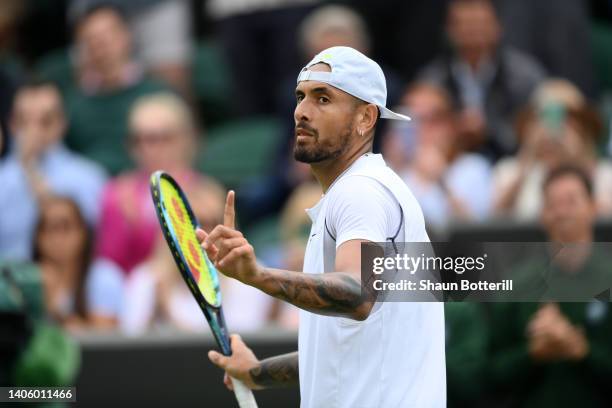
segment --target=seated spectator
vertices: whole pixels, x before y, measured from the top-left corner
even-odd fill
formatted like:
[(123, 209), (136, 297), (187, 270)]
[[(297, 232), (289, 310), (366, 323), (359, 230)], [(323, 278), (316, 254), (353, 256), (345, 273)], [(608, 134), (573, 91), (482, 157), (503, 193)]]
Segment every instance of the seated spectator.
[[(501, 406), (544, 407), (565, 406), (609, 407), (611, 395), (608, 379), (612, 377), (612, 316), (609, 304), (610, 293), (608, 288), (606, 301), (595, 300), (582, 302), (560, 303), (525, 303), (511, 302), (494, 304), (491, 313), (491, 350), (489, 366), (489, 378), (500, 394), (495, 403)], [(601, 247), (593, 245), (596, 204), (590, 179), (587, 173), (574, 166), (564, 166), (551, 171), (543, 184), (544, 203), (541, 214), (541, 221), (550, 241), (564, 246), (550, 265), (549, 275), (564, 276), (575, 285), (587, 280), (587, 273), (597, 272), (609, 276), (612, 261), (609, 251), (602, 252)], [(520, 272), (541, 276), (542, 261), (526, 261)]]
[(70, 14), (77, 17), (89, 8), (111, 3), (119, 5), (124, 9), (129, 20), (131, 29), (138, 54), (147, 70), (153, 75), (162, 79), (187, 98), (190, 94), (190, 73), (189, 66), (192, 47), (190, 5), (187, 0), (147, 0), (122, 2), (117, 0), (72, 0), (70, 6)]
[(129, 124), (130, 130), (128, 138), (129, 151), (137, 165), (137, 169), (120, 175), (108, 183), (103, 194), (100, 227), (98, 231), (96, 250), (97, 255), (114, 261), (127, 273), (150, 256), (154, 249), (156, 236), (159, 232), (159, 226), (150, 196), (149, 179), (152, 172), (161, 169), (171, 173), (187, 192), (202, 185), (213, 194), (221, 190), (220, 186), (214, 181), (197, 173), (191, 167), (196, 151), (196, 127), (189, 108), (183, 100), (173, 94), (161, 93), (142, 97), (136, 102), (129, 113)]
[(114, 327), (117, 323), (122, 300), (123, 275), (118, 267), (108, 260), (92, 261), (92, 236), (76, 204), (68, 198), (48, 196), (41, 202), (40, 215), (34, 237), (34, 260), (41, 269), (47, 314), (53, 319), (67, 328), (74, 330), (90, 327), (105, 329)]
[(461, 136), (469, 149), (479, 149), (493, 161), (503, 156), (511, 154), (516, 150), (516, 139), (511, 126), (513, 117), (528, 99), (535, 86), (544, 78), (543, 70), (531, 57), (511, 48), (503, 46), (500, 41), (502, 29), (491, 0), (453, 0), (449, 5), (446, 28), (451, 49), (425, 68), (421, 75), (422, 80), (432, 81), (446, 88), (461, 111), (458, 125), (461, 130)]
[(132, 103), (141, 96), (163, 90), (164, 86), (147, 78), (142, 67), (132, 56), (132, 39), (126, 19), (120, 10), (109, 5), (101, 5), (89, 9), (78, 18), (75, 29), (76, 52), (75, 75), (76, 86), (72, 86), (65, 92), (70, 120), (70, 127), (67, 141), (70, 147), (102, 164), (109, 172), (116, 173), (131, 166), (126, 148), (127, 114)]
[(278, 81), (293, 75), (301, 68), (298, 48), (296, 47), (298, 26), (306, 14), (312, 9), (312, 5), (321, 0), (248, 0), (211, 0), (205, 2), (206, 8), (214, 23), (216, 37), (224, 51), (232, 79), (234, 108), (240, 116), (272, 114), (284, 98), (279, 99), (276, 92)]
[(452, 221), (463, 220), (482, 220), (488, 216), (491, 202), (491, 169), (487, 160), (478, 154), (465, 152), (456, 129), (457, 114), (454, 110), (449, 96), (442, 88), (428, 83), (416, 83), (408, 89), (403, 100), (404, 109), (411, 115), (413, 122), (407, 125), (397, 125), (391, 128), (385, 139), (382, 152), (387, 161), (406, 182), (422, 207), (426, 219), (431, 227), (442, 228)]
[[(189, 332), (207, 330), (202, 312), (183, 280), (163, 236), (158, 232), (153, 253), (143, 262), (134, 268), (127, 280), (125, 295), (125, 306), (121, 320), (122, 330), (129, 334), (137, 334), (160, 327), (166, 326)], [(225, 313), (228, 327), (241, 332), (258, 329), (267, 323), (272, 298), (257, 290), (238, 281), (219, 274)], [(209, 231), (223, 221), (224, 201), (223, 190), (212, 190), (204, 185), (194, 187), (187, 193), (196, 217), (204, 230)]]
[(38, 201), (48, 193), (59, 194), (72, 198), (78, 205), (88, 223), (93, 227), (98, 219), (100, 197), (105, 179), (104, 171), (98, 165), (69, 151), (62, 143), (67, 124), (62, 105), (61, 92), (50, 82), (33, 82), (24, 85), (17, 91), (11, 115), (10, 125), (14, 148), (9, 156), (0, 163), (0, 178), (3, 183), (3, 191), (0, 195), (0, 208), (11, 209), (0, 212), (0, 257), (19, 259), (30, 259), (32, 238), (38, 210)]
[(575, 86), (564, 80), (549, 80), (541, 85), (534, 94), (529, 107), (519, 116), (517, 125), (520, 142), (520, 149), (517, 156), (499, 161), (494, 170), (494, 204), (496, 214), (500, 216), (510, 216), (516, 219), (529, 220), (535, 219), (539, 213), (542, 200), (541, 186), (546, 172), (564, 162), (570, 162), (583, 166), (593, 179), (595, 197), (598, 215), (606, 217), (612, 215), (612, 162), (597, 157), (596, 144), (602, 129), (601, 120), (595, 111), (588, 106), (583, 96)]

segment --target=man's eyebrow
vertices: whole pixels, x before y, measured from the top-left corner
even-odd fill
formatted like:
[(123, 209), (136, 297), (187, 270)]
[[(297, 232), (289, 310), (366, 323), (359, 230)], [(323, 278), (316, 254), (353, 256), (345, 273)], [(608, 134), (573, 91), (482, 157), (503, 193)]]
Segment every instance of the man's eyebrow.
[(310, 91), (313, 93), (330, 93), (330, 88), (326, 86), (321, 86), (319, 87), (314, 88)]
[(326, 86), (319, 86), (314, 88), (305, 90), (301, 89), (296, 89), (295, 94), (297, 96), (303, 96), (307, 93), (316, 94), (326, 94), (330, 95), (332, 92), (330, 87)]

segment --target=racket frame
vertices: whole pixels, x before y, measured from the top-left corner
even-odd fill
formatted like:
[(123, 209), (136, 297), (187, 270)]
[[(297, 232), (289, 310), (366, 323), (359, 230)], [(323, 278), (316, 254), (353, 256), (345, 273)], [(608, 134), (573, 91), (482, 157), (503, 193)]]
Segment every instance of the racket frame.
[(179, 245), (172, 225), (169, 221), (169, 215), (162, 198), (161, 181), (163, 179), (170, 183), (176, 190), (192, 223), (196, 228), (200, 226), (183, 191), (178, 184), (167, 172), (157, 171), (152, 174), (150, 182), (150, 188), (157, 216), (165, 239), (168, 244), (173, 257), (183, 278), (206, 318), (210, 326), (216, 342), (223, 354), (227, 356), (231, 355), (231, 350), (228, 333), (221, 305), (221, 296), (217, 271), (205, 252), (198, 244), (203, 260), (209, 269), (214, 285), (218, 301), (216, 305), (209, 303), (198, 288), (198, 284), (191, 273), (182, 250)]

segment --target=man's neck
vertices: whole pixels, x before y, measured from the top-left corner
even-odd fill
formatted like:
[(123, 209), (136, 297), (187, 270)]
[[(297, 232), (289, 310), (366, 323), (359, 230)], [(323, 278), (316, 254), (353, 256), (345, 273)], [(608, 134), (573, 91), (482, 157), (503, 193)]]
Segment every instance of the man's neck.
[(323, 189), (323, 193), (325, 194), (329, 188), (337, 178), (357, 160), (366, 153), (371, 152), (371, 147), (366, 145), (362, 148), (343, 155), (337, 158), (311, 164), (311, 168), (314, 175)]
[(470, 68), (473, 72), (477, 72), (479, 69), (481, 64), (489, 58), (490, 53), (486, 50), (470, 50), (459, 53), (460, 57)]

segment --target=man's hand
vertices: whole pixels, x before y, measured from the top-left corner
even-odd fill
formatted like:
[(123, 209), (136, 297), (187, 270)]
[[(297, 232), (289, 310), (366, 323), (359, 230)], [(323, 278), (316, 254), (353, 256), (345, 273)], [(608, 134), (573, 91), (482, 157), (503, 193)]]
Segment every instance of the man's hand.
[(574, 326), (560, 311), (557, 304), (551, 303), (541, 307), (530, 322), (527, 329), (529, 354), (535, 359), (542, 361), (575, 360), (580, 360), (588, 354), (588, 342), (583, 332), (580, 328)]
[(261, 389), (264, 387), (255, 384), (251, 375), (250, 371), (259, 367), (259, 361), (250, 348), (248, 348), (239, 335), (233, 334), (230, 338), (232, 353), (231, 357), (225, 356), (215, 351), (209, 351), (208, 356), (212, 363), (225, 370), (224, 383), (228, 389), (233, 390), (233, 385), (230, 376), (238, 380), (242, 381), (245, 385), (251, 389)]
[(244, 237), (243, 234), (235, 229), (235, 195), (234, 191), (229, 191), (227, 195), (224, 214), (224, 224), (216, 226), (209, 234), (199, 228), (196, 232), (196, 235), (206, 253), (217, 269), (227, 276), (234, 278), (244, 283), (249, 284), (255, 279), (260, 269), (255, 256), (254, 249)]

